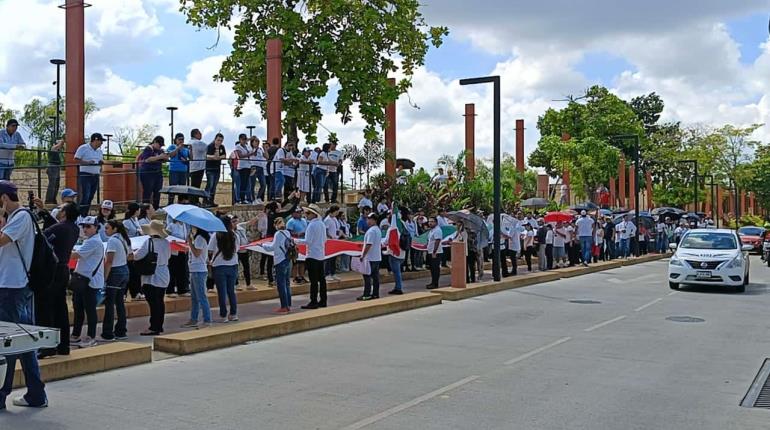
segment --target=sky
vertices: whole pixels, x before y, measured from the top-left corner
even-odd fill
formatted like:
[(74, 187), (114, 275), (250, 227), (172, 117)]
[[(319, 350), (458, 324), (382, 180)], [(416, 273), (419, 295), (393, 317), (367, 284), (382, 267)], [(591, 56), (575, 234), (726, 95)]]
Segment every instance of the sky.
[[(477, 158), (491, 157), (492, 136), (491, 90), (485, 87), (459, 87), (459, 78), (500, 74), (502, 86), (502, 151), (514, 153), (514, 120), (525, 120), (525, 154), (531, 153), (538, 144), (537, 118), (549, 107), (563, 108), (566, 95), (578, 95), (593, 84), (603, 85), (624, 99), (657, 91), (666, 104), (662, 119), (717, 127), (728, 123), (739, 125), (766, 122), (770, 106), (770, 46), (767, 42), (770, 0), (650, 0), (643, 2), (627, 0), (551, 0), (543, 3), (524, 0), (423, 0), (421, 11), (430, 25), (446, 25), (451, 32), (440, 49), (432, 48), (413, 78), (413, 88), (397, 102), (397, 157), (413, 159), (418, 165), (432, 171), (440, 154), (458, 155), (464, 147), (464, 104), (475, 102)], [(241, 118), (233, 115), (235, 97), (228, 83), (213, 82), (212, 77), (230, 51), (232, 34), (223, 30), (218, 46), (216, 30), (196, 31), (178, 10), (179, 0), (91, 0), (92, 6), (86, 10), (86, 96), (94, 99), (99, 109), (86, 123), (86, 132), (112, 133), (117, 128), (154, 124), (161, 135), (169, 135), (168, 106), (178, 106), (174, 128), (187, 134), (191, 128), (201, 128), (207, 141), (221, 130), (229, 148), (247, 125), (256, 125), (256, 136), (265, 137), (265, 124), (258, 107), (248, 103)], [(64, 57), (64, 11), (57, 7), (63, 0), (0, 0), (4, 42), (0, 51), (0, 105), (18, 110), (34, 98), (49, 99), (55, 97), (55, 69), (48, 60)], [(344, 127), (334, 113), (331, 95), (323, 100), (324, 116), (317, 135), (323, 141), (330, 130), (338, 133), (342, 143), (361, 144), (363, 123), (359, 116)], [(754, 137), (765, 142), (770, 141), (770, 128), (762, 126)]]

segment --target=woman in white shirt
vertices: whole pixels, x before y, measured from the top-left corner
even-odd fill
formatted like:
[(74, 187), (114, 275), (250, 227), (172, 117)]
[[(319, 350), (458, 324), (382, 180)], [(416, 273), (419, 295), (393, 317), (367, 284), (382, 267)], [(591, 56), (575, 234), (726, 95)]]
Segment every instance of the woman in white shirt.
[(285, 221), (279, 217), (275, 219), (274, 224), (276, 231), (272, 244), (264, 244), (263, 248), (273, 254), (277, 288), (280, 300), (280, 308), (274, 310), (274, 312), (284, 314), (289, 313), (291, 308), (290, 273), (291, 262), (286, 255), (288, 243), (292, 240), (290, 234), (285, 228)]
[[(105, 251), (104, 263), (105, 289), (104, 314), (101, 338), (106, 341), (127, 339), (127, 323), (125, 305), (124, 306), (125, 292), (129, 278), (128, 260), (130, 255), (130, 240), (123, 224), (113, 219), (108, 221), (105, 226), (105, 233), (108, 238)], [(117, 315), (117, 321), (114, 320)]]
[(165, 306), (164, 301), (166, 289), (170, 280), (170, 275), (168, 267), (168, 262), (171, 256), (170, 243), (166, 240), (167, 234), (163, 222), (153, 219), (150, 223), (142, 226), (143, 233), (150, 236), (134, 254), (134, 259), (137, 263), (148, 255), (151, 250), (157, 255), (157, 261), (154, 273), (150, 275), (141, 275), (141, 282), (145, 297), (150, 309), (149, 329), (139, 334), (143, 336), (153, 336), (162, 333), (165, 316)]
[(523, 242), (523, 252), (527, 266), (528, 266), (528, 272), (532, 272), (532, 257), (535, 253), (534, 238), (535, 240), (536, 233), (532, 227), (531, 223), (525, 223), (524, 226), (525, 230), (522, 234)]
[[(95, 217), (89, 216), (82, 219), (79, 224), (82, 228), (82, 233), (86, 239), (78, 250), (72, 252), (71, 258), (78, 261), (74, 272), (85, 277), (90, 280), (87, 288), (73, 292), (74, 319), (70, 343), (81, 348), (92, 346), (96, 344), (95, 338), (98, 320), (97, 318), (96, 303), (97, 292), (104, 287), (104, 274), (103, 270), (104, 246), (98, 233), (99, 225)], [(87, 318), (87, 336), (81, 339), (82, 326), (85, 318)]]
[[(246, 290), (255, 290), (256, 288), (251, 286), (250, 259), (251, 251), (239, 248), (237, 252), (239, 261), (242, 267), (243, 275), (246, 285)], [(249, 243), (246, 227), (248, 226), (249, 222), (239, 223), (238, 215), (232, 215), (231, 220), (234, 227), (234, 232), (237, 236), (241, 245), (245, 245)], [(243, 289), (236, 280), (236, 291), (242, 291)]]
[[(127, 209), (124, 215), (123, 225), (129, 237), (130, 238), (142, 236), (141, 227), (138, 216), (141, 206), (137, 203), (132, 202), (127, 205)], [(135, 268), (133, 261), (129, 261), (128, 266), (129, 271), (128, 292), (131, 300), (145, 300), (141, 290), (140, 276)]]
[(329, 164), (328, 153), (330, 145), (327, 143), (322, 146), (322, 151), (317, 154), (316, 161), (316, 167), (315, 165), (312, 172), (313, 178), (313, 182), (312, 203), (319, 203), (321, 199), (321, 194), (324, 187), (328, 171), (325, 166)]
[(297, 171), (297, 187), (301, 193), (300, 200), (307, 199), (309, 203), (312, 200), (307, 197), (311, 190), (311, 168), (315, 163), (310, 157), (312, 150), (308, 147), (304, 148), (300, 157), (299, 158), (299, 165)]
[[(238, 262), (237, 252), (242, 244), (233, 230), (232, 222), (230, 216), (223, 216), (221, 219), (226, 228), (226, 232), (219, 232), (212, 236), (208, 247), (214, 280), (217, 290), (220, 316), (223, 323), (238, 321), (237, 310), (237, 298), (235, 289), (238, 273)], [(228, 316), (228, 300), (231, 308)]]
[(198, 314), (201, 310), (203, 319), (202, 327), (209, 327), (212, 321), (209, 301), (206, 292), (206, 283), (208, 275), (208, 269), (207, 271), (209, 235), (207, 232), (191, 227), (191, 233), (186, 239), (190, 251), (188, 263), (190, 277), (191, 291), (191, 303), (190, 320), (181, 326), (184, 328), (198, 328)]
[[(263, 148), (261, 147), (259, 139), (256, 137), (251, 137), (250, 144), (253, 152), (250, 158), (252, 161), (251, 188), (251, 195), (255, 198), (254, 203), (262, 203), (264, 199), (266, 181), (265, 177), (265, 173), (267, 161)], [(257, 183), (259, 184), (259, 189), (255, 194), (255, 188)]]

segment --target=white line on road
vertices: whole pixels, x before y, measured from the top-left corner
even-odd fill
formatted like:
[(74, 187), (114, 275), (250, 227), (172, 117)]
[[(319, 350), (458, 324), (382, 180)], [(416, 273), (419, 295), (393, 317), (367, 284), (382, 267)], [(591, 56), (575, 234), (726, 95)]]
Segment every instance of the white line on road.
[(676, 294), (679, 292), (677, 291), (673, 291), (671, 292), (666, 296), (671, 296)]
[(624, 319), (628, 316), (624, 315), (623, 315), (618, 317), (617, 317), (607, 321), (600, 323), (588, 328), (584, 329), (585, 332), (590, 332), (610, 324)]
[(639, 312), (645, 309), (650, 306), (659, 302), (662, 301), (662, 298), (658, 298), (654, 300), (635, 309), (636, 312)]
[(473, 375), (426, 394), (377, 414), (352, 424), (342, 429), (345, 430), (353, 430), (360, 429), (414, 406), (438, 396), (461, 386), (469, 383), (479, 378), (481, 376)]
[(612, 277), (607, 279), (607, 282), (615, 284), (621, 284), (626, 282), (622, 280), (617, 278)]
[(505, 362), (504, 365), (511, 365), (517, 363), (549, 349), (571, 340), (571, 337), (565, 337), (556, 341), (544, 346), (524, 354), (520, 356)]

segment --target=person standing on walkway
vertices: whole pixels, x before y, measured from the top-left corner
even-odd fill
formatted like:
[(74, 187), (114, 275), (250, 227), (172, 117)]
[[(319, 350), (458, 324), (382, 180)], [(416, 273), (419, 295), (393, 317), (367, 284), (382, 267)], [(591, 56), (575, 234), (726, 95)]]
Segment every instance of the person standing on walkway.
[[(260, 204), (265, 200), (266, 180), (266, 176), (265, 176), (267, 164), (266, 155), (257, 137), (250, 137), (250, 144), (252, 153), (251, 160), (252, 164), (251, 185), (251, 195), (253, 198), (253, 203)], [(258, 190), (255, 189), (257, 182), (259, 186)]]
[(150, 308), (149, 327), (146, 331), (141, 332), (140, 336), (155, 336), (163, 333), (163, 326), (165, 319), (165, 293), (170, 281), (168, 262), (171, 256), (170, 244), (166, 239), (168, 234), (162, 221), (158, 220), (153, 220), (141, 226), (143, 234), (150, 236), (134, 254), (134, 259), (137, 263), (153, 251), (157, 256), (155, 270), (151, 275), (141, 275), (141, 282), (145, 298)]
[(6, 123), (6, 128), (0, 131), (0, 180), (10, 180), (15, 163), (15, 150), (25, 148), (25, 142), (18, 130), (19, 122), (15, 119), (9, 119)]
[(619, 251), (619, 255), (623, 258), (628, 258), (630, 254), (630, 247), (629, 249), (630, 238), (634, 236), (636, 232), (636, 227), (629, 221), (629, 217), (627, 214), (620, 223), (615, 227), (616, 231), (616, 234), (619, 238), (620, 244)]
[(321, 219), (322, 210), (314, 203), (305, 208), (306, 217), (309, 221), (305, 234), (305, 243), (307, 248), (305, 261), (310, 282), (310, 302), (306, 305), (302, 306), (303, 309), (314, 309), (327, 306), (327, 286), (324, 272), (325, 246), (327, 238), (326, 227)]
[[(169, 186), (179, 185), (180, 186), (186, 186), (188, 182), (188, 168), (190, 157), (190, 150), (184, 144), (184, 135), (181, 133), (176, 133), (174, 140), (168, 147), (166, 151), (169, 157)], [(168, 200), (169, 205), (174, 203), (174, 195), (169, 193)]]
[(101, 148), (104, 139), (100, 133), (93, 133), (90, 138), (90, 142), (82, 145), (78, 147), (74, 155), (75, 162), (79, 164), (78, 175), (78, 185), (80, 196), (80, 212), (83, 217), (87, 216), (90, 210), (90, 206), (98, 188), (101, 169), (103, 162), (103, 154)]
[(596, 224), (594, 219), (588, 216), (586, 211), (582, 210), (576, 224), (577, 230), (577, 234), (580, 244), (580, 248), (582, 252), (582, 256), (583, 266), (588, 267), (592, 257), (592, 251), (594, 243), (593, 239), (594, 239)]
[(426, 285), (427, 289), (434, 289), (439, 287), (441, 256), (443, 252), (442, 245), (443, 235), (442, 230), (438, 225), (437, 220), (435, 216), (431, 216), (428, 221), (429, 231), (427, 247), (427, 251), (431, 257), (430, 262), (431, 282)]
[[(181, 326), (184, 328), (205, 328), (210, 326), (212, 322), (210, 306), (206, 291), (206, 282), (208, 275), (207, 267), (209, 235), (208, 233), (195, 227), (191, 227), (191, 232), (186, 239), (190, 253), (188, 263), (189, 267), (191, 290), (191, 301), (190, 320)], [(199, 311), (202, 313), (203, 323), (199, 326), (198, 319), (198, 315)]]
[(525, 230), (522, 234), (523, 240), (523, 255), (524, 255), (528, 270), (528, 272), (532, 272), (532, 257), (535, 252), (535, 239), (536, 233), (533, 229), (531, 223), (525, 223), (524, 226)]
[(215, 207), (219, 206), (215, 202), (217, 187), (220, 178), (221, 164), (221, 160), (226, 160), (227, 156), (223, 143), (224, 137), (221, 133), (217, 133), (213, 142), (207, 146), (205, 171), (206, 169), (206, 187), (205, 191), (209, 194), (209, 198), (205, 205), (211, 207)]
[(313, 203), (320, 203), (322, 192), (324, 188), (328, 174), (328, 170), (327, 167), (329, 163), (328, 152), (331, 145), (327, 143), (322, 146), (322, 150), (315, 155), (315, 165), (312, 170), (313, 181), (312, 200)]
[[(304, 238), (308, 224), (308, 221), (303, 216), (303, 209), (298, 206), (294, 211), (291, 217), (286, 224), (286, 229), (293, 238), (302, 240)], [(292, 265), (291, 274), (291, 278), (295, 284), (300, 284), (306, 282), (304, 277), (305, 267), (305, 262), (297, 261)]]
[[(189, 297), (188, 253), (181, 249), (174, 247), (171, 252), (171, 256), (168, 264), (170, 277), (168, 286), (165, 295), (171, 298), (180, 297)], [(188, 235), (188, 229), (187, 225), (181, 222), (174, 220), (167, 216), (166, 225), (166, 230), (169, 235), (183, 242)]]
[(119, 221), (113, 219), (108, 221), (104, 227), (108, 238), (105, 251), (104, 264), (105, 289), (104, 310), (101, 339), (107, 341), (127, 339), (127, 319), (124, 301), (129, 278), (128, 259), (134, 255), (130, 252), (130, 239), (124, 227)]
[[(337, 217), (338, 217), (340, 210), (339, 206), (333, 205), (328, 210), (324, 223), (326, 227), (327, 235), (327, 239), (334, 240), (339, 239), (342, 235), (339, 221)], [(339, 281), (340, 279), (336, 274), (336, 264), (337, 260), (336, 257), (331, 257), (326, 260), (326, 281)]]
[(60, 182), (62, 159), (61, 153), (65, 142), (63, 138), (54, 143), (48, 151), (48, 166), (46, 171), (48, 179), (48, 184), (46, 190), (45, 202), (48, 204), (57, 204), (56, 196), (60, 186)]
[[(227, 230), (223, 232), (218, 232), (211, 238), (208, 249), (211, 260), (212, 272), (217, 290), (219, 305), (219, 313), (223, 323), (239, 320), (237, 313), (237, 297), (235, 289), (238, 273), (238, 264), (237, 251), (242, 244), (233, 230), (232, 220), (228, 215), (220, 217)], [(229, 301), (230, 308), (229, 315), (227, 306)]]
[[(74, 320), (69, 344), (84, 348), (97, 344), (95, 339), (98, 321), (97, 314), (97, 292), (104, 287), (104, 246), (98, 231), (100, 227), (96, 217), (89, 216), (82, 219), (79, 224), (86, 239), (78, 250), (72, 252), (71, 258), (78, 261), (73, 273), (89, 279), (88, 284), (82, 288), (74, 289), (72, 298), (74, 311)], [(86, 337), (80, 337), (84, 320), (87, 319), (87, 333)]]
[[(251, 282), (251, 269), (250, 260), (251, 252), (247, 249), (241, 249), (240, 246), (237, 252), (239, 261), (242, 267), (243, 277), (246, 283), (246, 290), (256, 290), (256, 287), (252, 287)], [(241, 223), (237, 214), (233, 214), (231, 217), (231, 221), (234, 233), (238, 236), (239, 242), (242, 246), (250, 243), (246, 228), (250, 224), (246, 222)], [(238, 281), (236, 281), (236, 291), (240, 291), (243, 290)]]
[(276, 232), (273, 238), (273, 242), (264, 244), (263, 248), (269, 252), (273, 252), (275, 275), (276, 284), (280, 302), (280, 308), (274, 309), (274, 313), (285, 314), (290, 313), (291, 307), (290, 273), (291, 267), (291, 261), (288, 257), (287, 252), (292, 241), (291, 236), (287, 230), (283, 218), (275, 218), (274, 225)]
[(172, 156), (176, 156), (177, 154), (163, 152), (162, 147), (165, 145), (163, 136), (156, 136), (152, 141), (150, 145), (144, 148), (143, 152), (139, 155), (138, 159), (140, 163), (139, 172), (139, 176), (142, 187), (142, 195), (143, 203), (148, 204), (152, 204), (156, 210), (160, 208), (160, 190), (163, 186), (162, 163), (166, 161)]
[(545, 240), (546, 248), (545, 252), (546, 262), (546, 270), (552, 270), (554, 266), (554, 252), (553, 254), (555, 234), (553, 230), (553, 227), (549, 222), (546, 226), (546, 233)]
[(365, 234), (363, 248), (361, 256), (357, 257), (362, 261), (368, 262), (370, 271), (369, 275), (363, 275), (364, 283), (364, 290), (362, 295), (356, 298), (360, 301), (366, 301), (379, 298), (379, 289), (380, 285), (379, 274), (379, 269), (381, 261), (381, 244), (382, 238), (381, 231), (378, 226), (378, 219), (376, 213), (371, 213), (367, 218), (369, 228)]
[[(329, 150), (327, 156), (329, 163), (326, 167), (327, 167), (328, 174), (325, 181), (324, 190), (325, 199), (333, 204), (338, 203), (337, 198), (339, 186), (339, 175), (338, 170), (341, 165), (343, 156), (342, 152), (337, 149), (338, 143), (333, 140), (330, 144)], [(328, 189), (331, 188), (331, 199), (327, 198), (329, 197)]]
[(239, 180), (240, 188), (235, 195), (240, 198), (234, 203), (249, 204), (255, 199), (251, 195), (252, 191), (251, 180), (252, 163), (251, 158), (253, 154), (251, 147), (248, 143), (248, 138), (246, 134), (241, 133), (233, 151), (235, 158), (237, 158), (237, 173)]
[(553, 257), (555, 261), (555, 267), (559, 268), (568, 266), (565, 245), (569, 239), (569, 234), (564, 225), (561, 221), (558, 221), (554, 230), (553, 249)]
[(548, 230), (541, 217), (537, 222), (536, 238), (538, 254), (538, 270), (543, 271), (547, 270), (547, 266), (546, 249), (547, 245), (546, 242), (546, 238)]
[[(29, 272), (34, 250), (35, 223), (33, 215), (21, 206), (16, 185), (8, 180), (0, 180), (0, 207), (8, 216), (7, 221), (0, 231), (0, 305), (0, 320), (12, 323), (34, 324), (34, 295), (29, 286)], [(31, 351), (23, 354), (5, 356), (7, 367), (3, 384), (0, 390), (0, 410), (5, 409), (5, 400), (12, 392), (17, 359), (21, 362), (27, 392), (24, 396), (12, 399), (15, 406), (46, 407), (48, 402), (43, 381), (42, 383), (36, 352)]]

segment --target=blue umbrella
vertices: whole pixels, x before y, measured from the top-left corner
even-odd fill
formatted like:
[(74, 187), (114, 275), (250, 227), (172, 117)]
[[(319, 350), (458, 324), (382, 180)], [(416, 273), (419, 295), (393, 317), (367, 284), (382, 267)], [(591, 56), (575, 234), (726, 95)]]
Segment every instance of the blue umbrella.
[(173, 219), (208, 232), (224, 232), (226, 229), (222, 221), (211, 212), (205, 209), (193, 205), (173, 204), (162, 209)]

